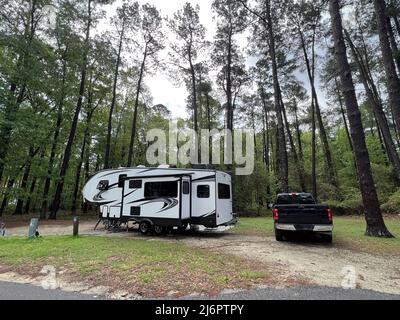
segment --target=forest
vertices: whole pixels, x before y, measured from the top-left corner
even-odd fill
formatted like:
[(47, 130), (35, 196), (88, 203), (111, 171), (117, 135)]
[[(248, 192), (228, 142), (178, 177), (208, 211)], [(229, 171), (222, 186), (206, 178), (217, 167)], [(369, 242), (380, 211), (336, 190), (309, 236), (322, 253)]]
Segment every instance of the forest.
[[(168, 105), (154, 103), (147, 79), (160, 73), (167, 75), (175, 85), (187, 89), (186, 116), (178, 119), (178, 128), (209, 129), (254, 128), (255, 169), (252, 175), (234, 179), (234, 206), (237, 213), (264, 210), (278, 192), (311, 192), (319, 202), (329, 203), (335, 214), (365, 214), (368, 236), (392, 237), (384, 223), (383, 214), (400, 214), (400, 3), (396, 0), (214, 0), (208, 9), (213, 15), (215, 32), (212, 39), (207, 39), (208, 27), (200, 19), (201, 6), (189, 1), (172, 15), (166, 16), (154, 5), (145, 2), (102, 0), (0, 0), (0, 216), (36, 213), (43, 219), (55, 219), (60, 211), (86, 213), (94, 209), (82, 202), (81, 189), (91, 175), (102, 169), (146, 165), (146, 132), (153, 128), (167, 129), (173, 117)], [(228, 170), (233, 169), (220, 164), (217, 169)]]

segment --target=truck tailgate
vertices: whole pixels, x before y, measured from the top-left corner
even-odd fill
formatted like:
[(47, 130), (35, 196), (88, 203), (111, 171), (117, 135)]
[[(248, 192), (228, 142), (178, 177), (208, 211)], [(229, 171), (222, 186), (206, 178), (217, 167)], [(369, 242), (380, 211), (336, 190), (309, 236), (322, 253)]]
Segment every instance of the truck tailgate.
[(278, 210), (278, 222), (281, 223), (306, 224), (331, 224), (328, 217), (327, 206), (311, 205), (282, 205), (274, 207)]

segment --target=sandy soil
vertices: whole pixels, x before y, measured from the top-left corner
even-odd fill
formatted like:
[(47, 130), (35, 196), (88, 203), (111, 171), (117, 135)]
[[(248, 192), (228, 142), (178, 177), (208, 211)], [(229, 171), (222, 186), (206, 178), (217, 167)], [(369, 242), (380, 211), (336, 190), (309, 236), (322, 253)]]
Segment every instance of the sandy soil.
[[(233, 254), (244, 258), (267, 263), (287, 272), (288, 278), (299, 277), (307, 279), (312, 283), (318, 285), (336, 287), (341, 287), (343, 284), (350, 287), (354, 284), (357, 288), (366, 289), (382, 292), (400, 294), (400, 256), (391, 256), (357, 252), (339, 247), (334, 244), (328, 244), (308, 242), (276, 242), (274, 238), (268, 237), (235, 235), (226, 230), (217, 232), (194, 233), (183, 235), (175, 235), (164, 237), (142, 236), (137, 231), (113, 233), (105, 232), (101, 227), (96, 231), (92, 230), (96, 221), (85, 221), (80, 224), (80, 234), (104, 236), (111, 236), (146, 239), (150, 241), (157, 240), (182, 243), (195, 247), (210, 249), (215, 252)], [(41, 225), (39, 229), (41, 235), (72, 235), (72, 225), (63, 224)], [(7, 229), (8, 235), (27, 235), (27, 226)], [(351, 279), (354, 271), (354, 283)]]

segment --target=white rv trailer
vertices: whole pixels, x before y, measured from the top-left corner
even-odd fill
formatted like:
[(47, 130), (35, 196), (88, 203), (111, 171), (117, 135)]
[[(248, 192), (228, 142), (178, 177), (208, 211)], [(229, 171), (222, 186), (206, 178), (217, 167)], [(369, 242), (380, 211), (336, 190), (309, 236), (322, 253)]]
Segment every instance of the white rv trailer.
[(99, 205), (101, 217), (106, 220), (124, 222), (133, 221), (139, 223), (139, 228), (142, 233), (147, 233), (152, 226), (157, 234), (169, 227), (184, 227), (188, 224), (204, 226), (208, 228), (215, 228), (219, 226), (234, 224), (235, 220), (232, 210), (232, 199), (231, 176), (224, 172), (214, 170), (196, 169), (181, 169), (160, 167), (156, 168), (136, 167), (138, 168), (124, 168), (100, 171), (89, 179), (83, 189), (84, 201)]

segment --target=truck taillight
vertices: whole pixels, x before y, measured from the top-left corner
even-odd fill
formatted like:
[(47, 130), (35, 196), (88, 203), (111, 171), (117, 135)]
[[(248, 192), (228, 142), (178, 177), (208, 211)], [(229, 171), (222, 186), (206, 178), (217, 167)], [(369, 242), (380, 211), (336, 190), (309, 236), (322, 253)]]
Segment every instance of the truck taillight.
[(273, 216), (274, 220), (278, 220), (279, 217), (279, 213), (278, 209), (273, 209)]
[(328, 217), (329, 222), (332, 222), (333, 218), (332, 214), (332, 210), (331, 209), (327, 209)]

